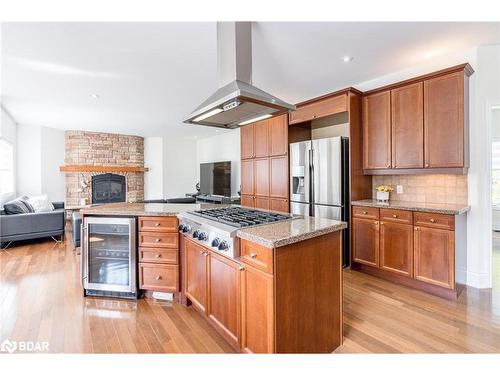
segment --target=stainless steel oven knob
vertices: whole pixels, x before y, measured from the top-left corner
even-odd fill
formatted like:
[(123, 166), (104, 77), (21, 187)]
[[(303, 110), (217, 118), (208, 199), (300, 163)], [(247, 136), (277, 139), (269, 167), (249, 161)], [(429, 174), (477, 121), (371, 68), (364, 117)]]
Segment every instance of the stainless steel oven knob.
[(191, 231), (191, 227), (190, 229), (189, 225), (186, 224), (183, 229), (183, 233), (188, 233)]
[(199, 231), (197, 230), (195, 230), (192, 235), (193, 238), (198, 238), (199, 234)]
[(228, 243), (225, 241), (223, 241), (219, 244), (218, 249), (218, 250), (223, 251), (227, 251), (229, 247)]
[(212, 247), (218, 247), (220, 243), (220, 239), (218, 238), (214, 238), (211, 244)]
[(186, 225), (184, 224), (180, 224), (178, 228), (179, 232), (184, 232), (184, 231), (186, 227)]
[(207, 233), (205, 232), (200, 232), (198, 235), (198, 239), (204, 241), (208, 239)]

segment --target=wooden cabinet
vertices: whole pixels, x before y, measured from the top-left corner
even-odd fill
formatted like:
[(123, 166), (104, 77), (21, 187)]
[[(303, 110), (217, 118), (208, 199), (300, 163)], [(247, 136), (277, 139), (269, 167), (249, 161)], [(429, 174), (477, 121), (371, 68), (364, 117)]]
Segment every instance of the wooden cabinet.
[(255, 158), (260, 158), (269, 156), (270, 145), (269, 138), (269, 127), (268, 120), (263, 120), (253, 124), (254, 128), (254, 154)]
[(460, 253), (462, 263), (466, 257), (466, 215), (451, 215), (426, 212), (416, 212), (394, 209), (352, 206), (352, 265), (354, 269), (361, 269), (369, 273), (427, 291), (448, 298), (456, 298), (459, 290), (455, 283), (455, 260)]
[(425, 144), (424, 148), (425, 152), (425, 168), (443, 168), (464, 167), (465, 163), (464, 114), (464, 74), (462, 71), (451, 74), (430, 79), (424, 82), (424, 109), (425, 119), (424, 124)]
[(177, 217), (138, 217), (138, 234), (139, 288), (144, 290), (175, 293), (180, 291), (179, 268), (179, 246), (178, 221)]
[(254, 159), (249, 159), (247, 160), (241, 160), (241, 195), (254, 195)]
[(288, 199), (281, 199), (271, 198), (270, 201), (270, 210), (284, 212), (289, 212), (289, 203)]
[(289, 176), (288, 169), (289, 171), (288, 159), (287, 155), (280, 157), (274, 157), (270, 158), (270, 196), (274, 198), (288, 198), (289, 193)]
[(391, 139), (392, 149), (392, 168), (424, 168), (423, 121), (423, 83), (419, 82), (411, 85), (405, 86), (391, 90), (391, 113), (392, 135)]
[(250, 124), (240, 128), (240, 137), (241, 141), (240, 145), (241, 159), (247, 159), (255, 157), (254, 146), (254, 137), (255, 131), (254, 124)]
[(269, 198), (265, 197), (254, 196), (254, 208), (268, 210), (270, 209), (270, 203)]
[(352, 247), (352, 259), (357, 262), (373, 266), (378, 267), (379, 263), (379, 220), (363, 219), (354, 217), (352, 221), (353, 242)]
[(455, 288), (455, 280), (454, 273), (455, 263), (454, 256), (455, 252), (454, 235), (454, 231), (421, 226), (415, 226), (414, 231), (414, 254), (415, 258), (414, 273), (415, 279), (428, 283), (451, 289)]
[(391, 95), (389, 90), (363, 97), (363, 157), (363, 165), (364, 169), (384, 169), (391, 168)]
[(365, 93), (362, 104), (363, 118), (363, 168), (365, 174), (392, 174), (415, 173), (417, 168), (422, 173), (444, 173), (465, 173), (469, 165), (468, 132), (468, 77), (474, 72), (468, 64), (458, 66)]
[(243, 273), (242, 306), (242, 351), (249, 353), (274, 353), (274, 304), (273, 281), (273, 276), (258, 270), (250, 266), (245, 266)]
[(379, 260), (380, 268), (385, 270), (406, 276), (411, 277), (413, 272), (413, 226), (408, 224), (402, 224), (398, 222), (384, 221), (380, 221), (380, 253)]
[(289, 123), (294, 124), (313, 120), (339, 113), (347, 111), (347, 95), (344, 93), (327, 98), (321, 98), (320, 100), (316, 100), (312, 102), (308, 102), (297, 105), (297, 110), (290, 113), (289, 118)]
[(207, 300), (207, 259), (209, 252), (203, 247), (186, 238), (185, 245), (184, 275), (185, 279), (184, 286), (185, 290), (184, 291), (185, 294), (197, 309), (204, 313), (206, 312)]
[(253, 195), (241, 195), (240, 202), (241, 206), (249, 207), (254, 208), (255, 206), (255, 200)]
[(241, 310), (241, 277), (243, 268), (237, 263), (211, 251), (208, 260), (209, 264), (208, 281), (208, 307), (207, 309), (208, 317), (225, 337), (235, 347), (240, 348)]
[(261, 159), (254, 159), (254, 194), (257, 196), (262, 196), (269, 197), (269, 189), (270, 185), (269, 176), (269, 158), (265, 158)]
[(288, 128), (287, 115), (283, 115), (281, 116), (275, 117), (268, 120), (269, 126), (269, 147), (270, 145), (269, 154), (271, 156), (282, 156), (288, 154)]
[[(241, 202), (243, 206), (265, 209), (271, 209), (271, 198), (276, 198), (288, 200), (289, 195), (288, 164), (288, 119), (287, 114), (262, 121), (243, 127), (241, 131), (241, 142), (242, 146), (241, 157)], [(281, 211), (288, 212), (288, 204), (281, 201), (274, 201), (273, 205)], [(246, 145), (247, 139), (251, 139), (251, 145)], [(246, 129), (248, 126), (252, 126), (252, 130)]]

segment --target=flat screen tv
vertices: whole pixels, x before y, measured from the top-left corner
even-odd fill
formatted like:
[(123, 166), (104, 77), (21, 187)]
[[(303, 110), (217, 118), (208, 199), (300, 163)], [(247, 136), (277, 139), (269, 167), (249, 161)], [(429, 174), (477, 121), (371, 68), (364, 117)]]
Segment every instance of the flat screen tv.
[(204, 163), (200, 164), (200, 193), (206, 195), (215, 195), (227, 197), (231, 197), (231, 160), (222, 162)]

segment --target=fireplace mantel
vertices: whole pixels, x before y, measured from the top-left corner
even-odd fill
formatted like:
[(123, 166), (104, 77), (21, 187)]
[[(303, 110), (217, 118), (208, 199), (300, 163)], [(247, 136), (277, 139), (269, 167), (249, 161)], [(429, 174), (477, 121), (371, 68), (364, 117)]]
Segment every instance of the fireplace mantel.
[(104, 172), (127, 173), (143, 173), (149, 171), (149, 168), (144, 167), (140, 166), (120, 165), (104, 166), (106, 165), (64, 165), (60, 167), (60, 172)]

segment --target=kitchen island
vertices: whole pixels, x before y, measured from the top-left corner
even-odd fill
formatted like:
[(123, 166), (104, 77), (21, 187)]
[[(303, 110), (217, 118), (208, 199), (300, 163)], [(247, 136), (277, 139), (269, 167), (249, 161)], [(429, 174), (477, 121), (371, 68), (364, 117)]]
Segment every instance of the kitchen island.
[(163, 291), (176, 293), (178, 301), (194, 308), (207, 319), (236, 350), (248, 353), (329, 353), (342, 344), (342, 269), (341, 232), (348, 225), (338, 221), (308, 217), (295, 217), (280, 221), (238, 229), (235, 233), (239, 250), (236, 256), (228, 256), (217, 248), (195, 238), (194, 232), (178, 232), (178, 215), (186, 212), (222, 207), (206, 204), (112, 204), (88, 208), (82, 211), (83, 216), (116, 217), (137, 217), (139, 288), (148, 292)]

